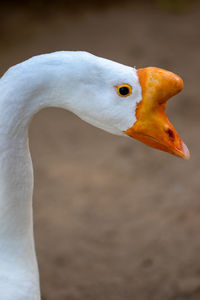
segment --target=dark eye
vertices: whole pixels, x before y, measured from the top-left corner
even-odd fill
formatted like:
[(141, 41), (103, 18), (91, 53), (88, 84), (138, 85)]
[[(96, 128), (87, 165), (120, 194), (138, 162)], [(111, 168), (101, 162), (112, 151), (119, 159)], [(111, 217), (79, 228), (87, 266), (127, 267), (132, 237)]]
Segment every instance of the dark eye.
[(132, 87), (128, 84), (123, 84), (119, 86), (116, 86), (118, 94), (119, 94), (119, 96), (125, 97), (129, 96), (132, 92)]

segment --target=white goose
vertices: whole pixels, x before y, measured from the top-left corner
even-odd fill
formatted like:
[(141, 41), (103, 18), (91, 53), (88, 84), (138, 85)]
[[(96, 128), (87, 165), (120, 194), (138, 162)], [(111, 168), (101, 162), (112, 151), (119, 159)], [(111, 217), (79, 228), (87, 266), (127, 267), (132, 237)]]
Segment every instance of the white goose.
[(167, 99), (180, 91), (184, 85), (181, 78), (170, 72), (155, 68), (136, 69), (83, 52), (58, 52), (47, 54), (34, 57), (9, 69), (0, 80), (0, 220), (0, 300), (40, 300), (39, 277), (34, 245), (32, 211), (33, 172), (28, 143), (28, 128), (33, 115), (45, 107), (61, 107), (74, 113), (87, 122), (114, 134), (133, 137), (151, 146), (187, 159), (189, 158), (189, 151), (176, 132), (164, 113)]

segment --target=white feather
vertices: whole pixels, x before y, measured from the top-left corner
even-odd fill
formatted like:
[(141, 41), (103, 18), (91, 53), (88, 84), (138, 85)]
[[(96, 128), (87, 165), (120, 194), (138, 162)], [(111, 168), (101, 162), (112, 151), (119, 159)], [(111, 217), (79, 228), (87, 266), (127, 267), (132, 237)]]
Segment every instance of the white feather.
[[(33, 233), (32, 208), (33, 175), (32, 166), (28, 145), (28, 128), (33, 116), (44, 107), (61, 107), (74, 113), (87, 122), (114, 134), (121, 135), (123, 131), (131, 127), (136, 120), (135, 115), (136, 104), (141, 100), (141, 89), (135, 69), (106, 59), (100, 58), (85, 52), (58, 52), (47, 54), (34, 57), (9, 69), (0, 80), (0, 300), (40, 300), (40, 295), (38, 270), (35, 252)], [(129, 97), (119, 97), (115, 87), (124, 83), (130, 84), (134, 90)]]

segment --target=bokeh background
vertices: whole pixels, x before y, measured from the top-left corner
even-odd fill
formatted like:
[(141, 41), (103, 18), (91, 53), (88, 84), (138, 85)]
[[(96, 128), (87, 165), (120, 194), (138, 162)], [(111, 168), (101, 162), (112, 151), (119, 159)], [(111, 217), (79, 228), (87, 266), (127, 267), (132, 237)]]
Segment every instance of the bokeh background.
[(121, 63), (138, 67), (155, 66), (168, 69), (178, 74), (184, 79), (185, 87), (182, 93), (168, 102), (168, 115), (183, 139), (191, 150), (191, 161), (185, 161), (164, 153), (149, 148), (138, 142), (108, 134), (85, 123), (70, 113), (59, 109), (47, 109), (41, 112), (34, 118), (30, 130), (30, 142), (35, 174), (34, 209), (35, 233), (37, 253), (41, 277), (42, 296), (46, 300), (192, 300), (200, 300), (200, 141), (199, 137), (200, 123), (199, 75), (200, 71), (200, 5), (198, 1), (181, 0), (135, 1), (58, 1), (8, 1), (0, 1), (0, 70), (1, 76), (8, 67), (34, 55), (61, 50), (85, 50), (100, 56), (115, 60)]

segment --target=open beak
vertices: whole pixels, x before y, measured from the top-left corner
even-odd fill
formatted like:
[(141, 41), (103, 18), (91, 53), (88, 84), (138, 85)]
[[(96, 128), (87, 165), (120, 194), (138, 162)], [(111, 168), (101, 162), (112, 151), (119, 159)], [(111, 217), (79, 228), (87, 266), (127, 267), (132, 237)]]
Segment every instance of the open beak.
[(136, 115), (137, 120), (132, 127), (125, 131), (126, 134), (150, 146), (186, 159), (190, 159), (190, 154), (188, 149), (179, 136), (173, 126), (168, 119), (165, 113), (166, 105), (167, 100), (181, 91), (183, 87), (183, 80), (178, 76), (168, 71), (162, 69), (151, 67), (142, 69), (138, 69), (137, 72), (142, 91), (142, 100), (137, 104)]

